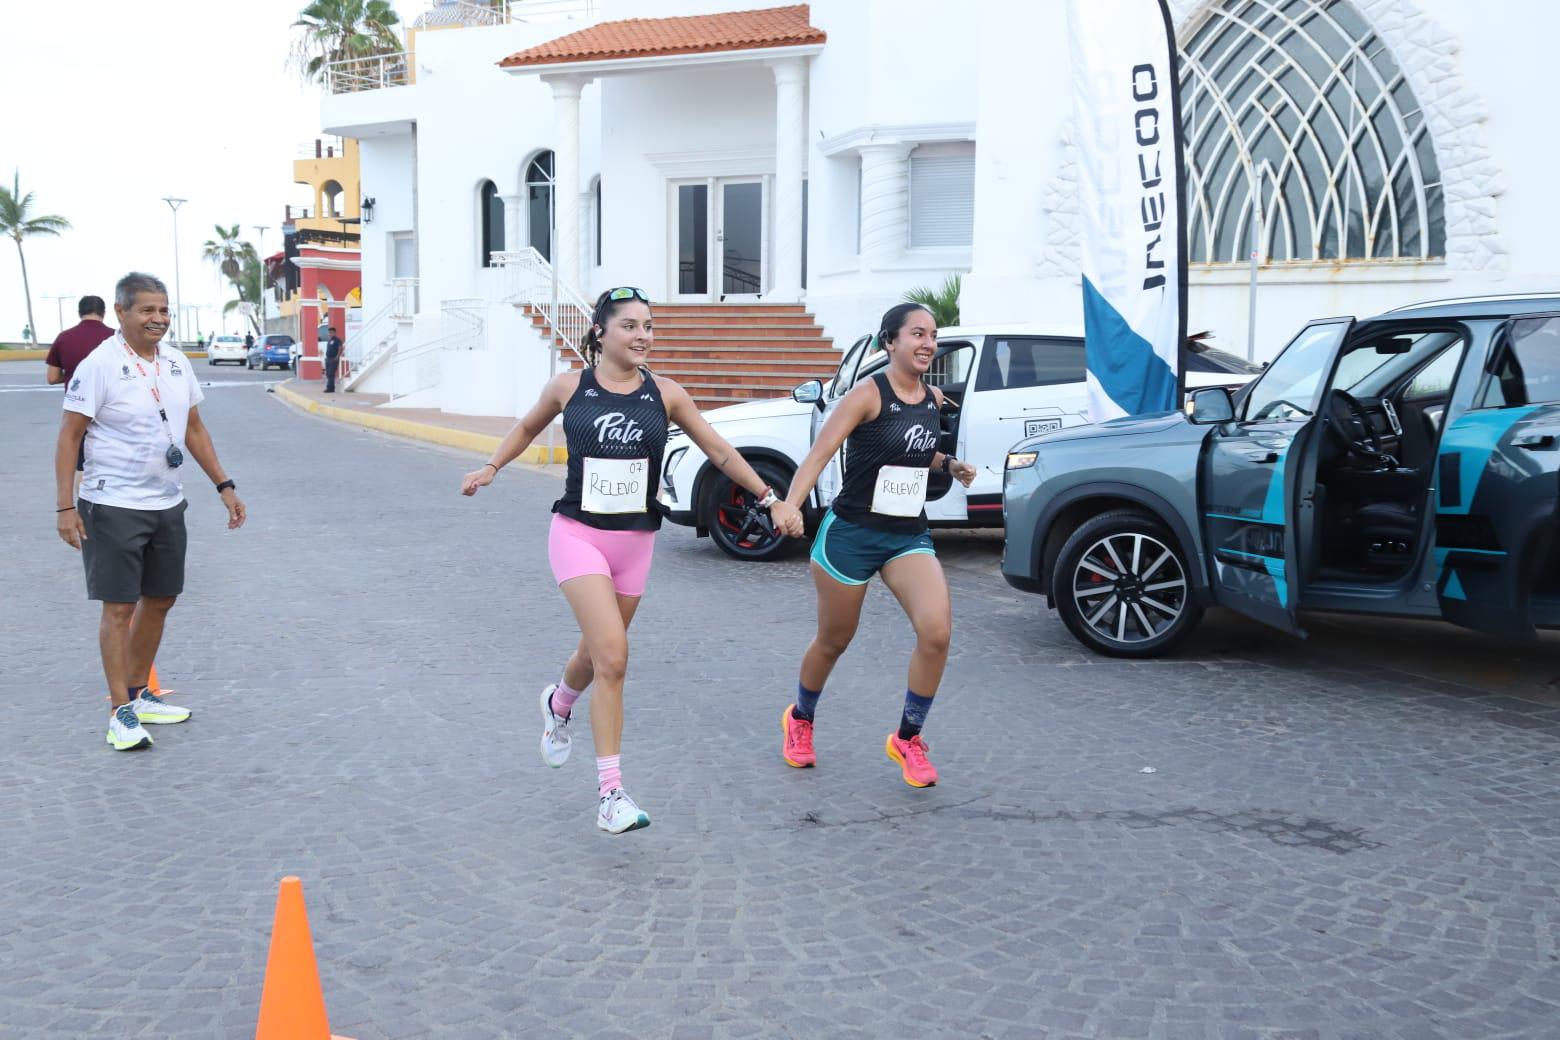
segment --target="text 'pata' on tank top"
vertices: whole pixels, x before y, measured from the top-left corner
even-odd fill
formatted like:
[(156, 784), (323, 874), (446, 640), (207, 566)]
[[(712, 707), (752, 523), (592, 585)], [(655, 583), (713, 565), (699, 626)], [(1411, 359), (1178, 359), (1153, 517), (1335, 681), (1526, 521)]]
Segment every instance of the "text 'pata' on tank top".
[(923, 506), (929, 466), (936, 452), (940, 434), (939, 410), (933, 389), (926, 387), (924, 399), (913, 404), (900, 400), (884, 372), (872, 376), (880, 397), (879, 416), (856, 427), (846, 440), (842, 489), (830, 508), (845, 520), (888, 532), (914, 534), (926, 529), (927, 522)]
[(664, 403), (650, 370), (641, 368), (642, 384), (630, 392), (620, 393), (608, 390), (600, 383), (593, 368), (585, 368), (562, 414), (568, 454), (565, 493), (553, 506), (553, 511), (602, 530), (658, 530), (665, 512), (657, 499), (668, 426)]

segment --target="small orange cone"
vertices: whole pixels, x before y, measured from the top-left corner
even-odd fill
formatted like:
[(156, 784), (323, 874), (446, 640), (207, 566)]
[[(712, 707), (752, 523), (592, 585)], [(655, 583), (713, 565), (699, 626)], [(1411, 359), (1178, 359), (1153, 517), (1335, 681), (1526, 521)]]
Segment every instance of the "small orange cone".
[(158, 692), (161, 688), (159, 682), (155, 665), (154, 663), (149, 670), (146, 686), (154, 693)]
[(346, 1040), (332, 1037), (315, 959), (300, 878), (291, 876), (281, 879), (255, 1040)]

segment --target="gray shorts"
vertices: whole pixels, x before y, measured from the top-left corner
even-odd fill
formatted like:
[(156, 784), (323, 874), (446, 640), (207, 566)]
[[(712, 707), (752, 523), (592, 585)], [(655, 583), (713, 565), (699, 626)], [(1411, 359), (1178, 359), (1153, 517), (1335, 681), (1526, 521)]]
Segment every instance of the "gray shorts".
[(188, 501), (166, 510), (137, 510), (79, 501), (78, 508), (87, 537), (81, 548), (89, 600), (132, 604), (143, 596), (172, 597), (183, 593), (187, 540), (184, 516)]

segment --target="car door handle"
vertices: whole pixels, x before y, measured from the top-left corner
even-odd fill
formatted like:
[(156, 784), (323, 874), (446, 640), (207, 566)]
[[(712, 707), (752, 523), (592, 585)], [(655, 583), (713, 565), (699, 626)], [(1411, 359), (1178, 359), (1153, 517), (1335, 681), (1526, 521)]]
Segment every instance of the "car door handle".
[(1529, 434), (1512, 439), (1513, 446), (1534, 450), (1546, 450), (1555, 448), (1556, 440), (1554, 434)]
[(1262, 464), (1269, 464), (1276, 463), (1279, 458), (1278, 452), (1270, 450), (1266, 452), (1239, 452), (1242, 456), (1253, 463)]

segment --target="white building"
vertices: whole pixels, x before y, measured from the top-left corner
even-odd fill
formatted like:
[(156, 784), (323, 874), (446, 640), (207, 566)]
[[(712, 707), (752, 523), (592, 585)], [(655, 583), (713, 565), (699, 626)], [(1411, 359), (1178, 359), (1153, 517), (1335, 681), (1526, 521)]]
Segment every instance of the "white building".
[[(725, 314), (812, 314), (826, 338), (846, 347), (906, 290), (963, 273), (963, 321), (1079, 324), (1081, 309), (1064, 0), (817, 0), (806, 6), (751, 11), (729, 0), (510, 0), (507, 15), (489, 19), (485, 4), (438, 3), (424, 22), (499, 22), (414, 32), (409, 54), (335, 70), (322, 113), (325, 131), (360, 139), (365, 217), (362, 248), (365, 337), (356, 347), (356, 389), (395, 392), (397, 403), (511, 415), (527, 407), (550, 368), (543, 331), (554, 268), (562, 288), (558, 333), (578, 335), (577, 302), (615, 285), (639, 285), (660, 302), (725, 309), (660, 321), (669, 341)], [(1213, 330), (1225, 350), (1247, 351), (1250, 229), (1259, 227), (1255, 357), (1268, 359), (1307, 318), (1377, 312), (1414, 299), (1560, 288), (1550, 176), (1559, 156), (1539, 76), (1560, 26), (1560, 7), (1537, 0), (1172, 0), (1180, 42), (1191, 205), (1190, 328)], [(819, 358), (756, 365), (775, 394), (791, 374)]]

